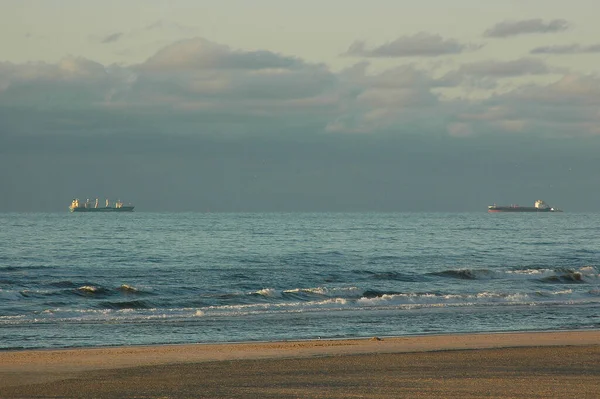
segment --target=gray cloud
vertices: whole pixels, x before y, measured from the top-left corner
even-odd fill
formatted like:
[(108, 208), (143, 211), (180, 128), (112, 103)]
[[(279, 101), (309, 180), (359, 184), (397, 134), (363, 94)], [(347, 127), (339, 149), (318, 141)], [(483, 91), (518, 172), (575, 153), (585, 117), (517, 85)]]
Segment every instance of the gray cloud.
[(303, 66), (303, 62), (295, 57), (284, 56), (268, 51), (246, 51), (232, 50), (227, 46), (219, 44), (200, 38), (196, 38), (179, 41), (160, 50), (143, 64), (139, 65), (139, 69), (166, 70), (205, 69), (259, 69), (280, 68), (287, 69)]
[(363, 41), (355, 41), (344, 54), (349, 56), (372, 57), (413, 57), (417, 56), (428, 57), (432, 57), (444, 55), (461, 53), (468, 50), (472, 50), (480, 48), (481, 46), (461, 43), (453, 39), (445, 39), (439, 35), (423, 32), (408, 36), (403, 36), (391, 42), (369, 49)]
[(121, 32), (117, 32), (106, 36), (99, 41), (104, 44), (105, 44), (117, 42), (119, 40), (123, 37), (123, 33)]
[(489, 37), (503, 38), (522, 34), (545, 33), (554, 33), (563, 31), (568, 29), (569, 25), (568, 21), (561, 19), (555, 19), (545, 23), (542, 19), (538, 18), (539, 19), (532, 19), (516, 21), (505, 21), (498, 23), (484, 32), (484, 36)]
[(483, 61), (464, 64), (458, 69), (457, 73), (461, 75), (492, 77), (496, 78), (545, 74), (550, 73), (550, 69), (545, 62), (536, 58), (520, 58), (520, 59), (509, 61)]
[[(569, 119), (577, 119), (582, 122), (590, 119), (582, 117), (577, 111), (583, 111), (587, 112), (591, 110), (595, 116), (595, 120), (600, 119), (597, 108), (600, 104), (600, 80), (597, 76), (589, 75), (567, 74), (557, 81), (551, 84), (542, 87), (530, 85), (519, 88), (510, 93), (510, 101), (519, 100), (523, 102), (531, 102), (532, 105), (546, 107), (550, 106), (555, 107), (557, 111), (562, 107), (568, 105), (564, 110), (571, 113), (576, 117)], [(569, 108), (573, 106), (580, 106), (578, 110)], [(600, 133), (600, 126), (594, 129)], [(553, 120), (556, 114), (548, 117)]]
[(595, 76), (570, 74), (548, 85), (525, 85), (503, 94), (493, 96), (477, 103), (462, 107), (452, 125), (471, 135), (494, 135), (501, 132), (519, 136), (543, 139), (555, 138), (600, 137), (600, 115), (597, 111), (600, 104), (600, 80)]
[(530, 54), (558, 54), (562, 55), (567, 54), (598, 53), (600, 53), (600, 44), (589, 45), (587, 46), (583, 46), (576, 44), (572, 44), (568, 45), (562, 45), (544, 46), (535, 48), (530, 51)]
[[(258, 132), (272, 131), (283, 123), (306, 125), (325, 125), (328, 113), (334, 111), (337, 92), (335, 75), (322, 65), (308, 64), (296, 58), (282, 56), (266, 51), (242, 52), (205, 41), (191, 40), (181, 46), (181, 42), (160, 51), (146, 63), (127, 67), (113, 66), (107, 67), (83, 58), (67, 58), (56, 64), (0, 64), (0, 108), (37, 110), (35, 120), (27, 121), (23, 113), (15, 113), (11, 119), (11, 131), (49, 128), (67, 131), (82, 129), (90, 131), (118, 131), (175, 129), (180, 132), (189, 132), (200, 129), (204, 134)], [(195, 51), (189, 47), (190, 43), (198, 45)], [(306, 120), (307, 113), (315, 120)], [(39, 112), (50, 108), (54, 112)]]
[(487, 89), (495, 88), (499, 79), (531, 75), (541, 75), (548, 74), (559, 71), (549, 67), (543, 60), (531, 57), (525, 57), (519, 59), (508, 61), (503, 61), (493, 60), (468, 63), (461, 65), (458, 69), (448, 72), (438, 80), (438, 86), (456, 86), (462, 84)]

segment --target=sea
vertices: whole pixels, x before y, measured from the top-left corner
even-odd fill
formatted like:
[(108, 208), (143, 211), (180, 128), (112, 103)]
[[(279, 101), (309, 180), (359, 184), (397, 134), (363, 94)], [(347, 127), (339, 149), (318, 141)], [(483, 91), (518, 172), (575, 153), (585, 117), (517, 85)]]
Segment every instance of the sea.
[(600, 214), (567, 213), (509, 213), (489, 214), (484, 211), (469, 213), (97, 213), (0, 213), (0, 350), (137, 345), (382, 337), (464, 333), (600, 329)]

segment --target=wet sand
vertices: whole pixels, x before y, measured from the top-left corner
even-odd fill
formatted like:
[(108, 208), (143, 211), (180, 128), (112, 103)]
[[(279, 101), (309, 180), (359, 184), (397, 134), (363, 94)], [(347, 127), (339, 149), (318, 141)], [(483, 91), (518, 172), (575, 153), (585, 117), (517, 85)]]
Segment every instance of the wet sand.
[(0, 351), (0, 398), (320, 398), (597, 398), (600, 391), (600, 331), (578, 331), (574, 332), (449, 335), (351, 340), (325, 340), (227, 344), (168, 345), (31, 351)]

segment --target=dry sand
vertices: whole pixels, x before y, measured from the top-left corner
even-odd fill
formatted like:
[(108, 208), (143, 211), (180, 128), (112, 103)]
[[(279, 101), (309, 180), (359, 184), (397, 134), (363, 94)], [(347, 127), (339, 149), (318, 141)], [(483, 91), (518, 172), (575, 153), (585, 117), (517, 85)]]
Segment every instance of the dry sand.
[(0, 398), (239, 398), (243, 397), (300, 398), (600, 398), (600, 331), (578, 331), (574, 332), (448, 335), (352, 340), (327, 340), (226, 344), (168, 345), (29, 351), (0, 351)]

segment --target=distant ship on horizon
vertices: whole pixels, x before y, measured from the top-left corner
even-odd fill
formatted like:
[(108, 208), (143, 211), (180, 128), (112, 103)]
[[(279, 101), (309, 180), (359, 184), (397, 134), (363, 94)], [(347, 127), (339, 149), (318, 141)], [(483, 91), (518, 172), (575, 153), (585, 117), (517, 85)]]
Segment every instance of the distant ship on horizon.
[(542, 200), (536, 200), (533, 207), (522, 206), (516, 205), (500, 206), (496, 204), (488, 206), (488, 213), (505, 212), (564, 212), (557, 208), (551, 207)]
[(134, 210), (134, 206), (131, 204), (124, 205), (119, 199), (114, 203), (113, 207), (108, 199), (105, 200), (105, 206), (99, 206), (99, 200), (95, 198), (95, 202), (91, 202), (88, 198), (85, 202), (80, 202), (79, 199), (75, 198), (69, 207), (70, 212), (131, 212)]

